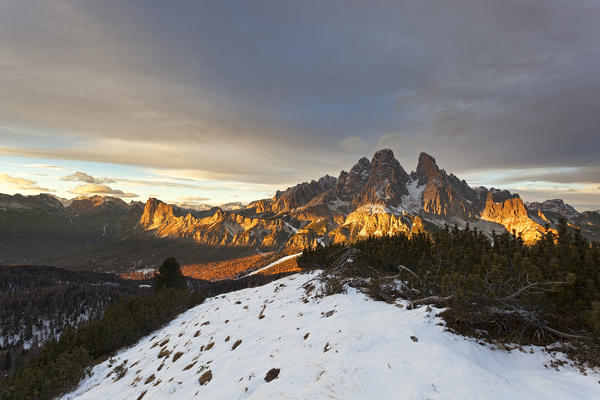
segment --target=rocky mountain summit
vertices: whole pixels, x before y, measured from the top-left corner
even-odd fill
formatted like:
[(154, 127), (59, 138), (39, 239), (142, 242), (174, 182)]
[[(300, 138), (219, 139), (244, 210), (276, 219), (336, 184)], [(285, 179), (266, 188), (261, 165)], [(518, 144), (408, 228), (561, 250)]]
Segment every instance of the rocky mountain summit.
[[(305, 182), (276, 193), (273, 198), (256, 201), (241, 209), (228, 211), (217, 208), (198, 214), (179, 215), (167, 205), (155, 199), (149, 199), (139, 224), (144, 233), (160, 236), (188, 237), (205, 244), (228, 246), (249, 246), (267, 249), (285, 249), (294, 250), (325, 243), (350, 241), (371, 235), (412, 234), (416, 232), (438, 229), (446, 224), (475, 227), (487, 233), (508, 231), (521, 236), (526, 243), (536, 242), (548, 229), (556, 229), (557, 215), (567, 217), (573, 226), (578, 226), (576, 219), (579, 214), (572, 207), (553, 200), (545, 202), (543, 207), (525, 205), (519, 195), (503, 190), (482, 187), (472, 188), (464, 181), (440, 168), (433, 157), (425, 153), (420, 154), (416, 170), (408, 174), (396, 159), (389, 148), (375, 152), (373, 159), (361, 158), (348, 172), (342, 171), (338, 178), (327, 175), (317, 180)], [(598, 229), (591, 214), (584, 234), (592, 238)]]
[(579, 214), (573, 207), (568, 204), (565, 204), (562, 199), (551, 199), (543, 202), (530, 202), (526, 203), (528, 209), (533, 211), (536, 210), (540, 210), (543, 212), (549, 212), (559, 214), (567, 218), (576, 218)]

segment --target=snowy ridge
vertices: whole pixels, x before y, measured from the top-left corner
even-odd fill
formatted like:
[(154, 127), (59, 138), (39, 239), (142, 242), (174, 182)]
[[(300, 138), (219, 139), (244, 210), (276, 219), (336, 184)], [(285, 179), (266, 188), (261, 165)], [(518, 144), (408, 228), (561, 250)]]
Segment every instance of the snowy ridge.
[[(63, 399), (221, 399), (462, 399), (592, 399), (600, 397), (598, 376), (581, 374), (571, 367), (562, 367), (559, 371), (544, 367), (552, 357), (538, 348), (525, 348), (526, 352), (497, 350), (446, 332), (435, 315), (437, 310), (425, 307), (409, 310), (399, 305), (373, 301), (360, 292), (349, 289), (348, 293), (318, 298), (307, 296), (301, 285), (315, 277), (315, 272), (283, 278), (259, 288), (246, 289), (213, 298), (181, 315), (164, 328), (143, 339), (136, 345), (121, 352), (114, 358), (96, 366), (91, 376), (82, 382), (75, 392), (65, 395)], [(264, 379), (271, 369), (279, 369), (278, 377), (269, 382)], [(123, 365), (119, 380), (115, 367)]]

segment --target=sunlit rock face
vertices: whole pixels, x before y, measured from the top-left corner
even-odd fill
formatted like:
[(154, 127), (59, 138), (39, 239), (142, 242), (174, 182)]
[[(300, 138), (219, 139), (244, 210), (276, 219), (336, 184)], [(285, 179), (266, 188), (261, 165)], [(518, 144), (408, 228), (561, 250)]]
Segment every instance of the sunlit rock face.
[(288, 235), (281, 235), (286, 231), (284, 219), (273, 219), (269, 220), (255, 217), (249, 217), (233, 212), (224, 211), (219, 208), (214, 208), (210, 210), (196, 213), (196, 215), (155, 199), (149, 199), (140, 220), (139, 227), (144, 231), (159, 237), (171, 237), (192, 239), (201, 244), (213, 246), (243, 246), (248, 247), (271, 248), (280, 245), (288, 239)]
[(482, 203), (479, 193), (469, 187), (465, 181), (461, 181), (452, 174), (448, 175), (445, 171), (439, 168), (434, 158), (425, 153), (421, 153), (419, 159), (416, 172), (413, 176), (418, 182), (419, 186), (424, 185), (423, 196), (423, 211), (429, 213), (441, 216), (457, 217), (463, 219), (471, 219), (478, 215), (482, 208)]
[(546, 231), (545, 227), (536, 222), (529, 217), (527, 210), (521, 199), (518, 195), (512, 195), (506, 191), (500, 192), (489, 192), (487, 195), (485, 209), (481, 215), (481, 219), (498, 223), (504, 226), (510, 232), (521, 236), (524, 242), (530, 244), (539, 240)]
[(545, 225), (554, 230), (560, 216), (566, 213), (570, 215), (569, 223), (575, 226), (587, 223), (585, 233), (589, 238), (600, 231), (600, 225), (593, 214), (583, 217), (562, 201), (553, 200), (533, 205), (529, 211), (518, 196), (505, 191), (482, 187), (472, 188), (464, 181), (440, 168), (433, 157), (425, 153), (419, 155), (416, 171), (409, 175), (395, 158), (391, 150), (385, 148), (375, 153), (371, 160), (362, 157), (348, 172), (342, 171), (338, 178), (327, 176), (297, 185), (276, 193), (272, 198), (255, 201), (240, 209), (227, 211), (218, 208), (197, 212), (181, 209), (150, 198), (138, 223), (142, 232), (161, 237), (189, 238), (203, 244), (215, 246), (243, 246), (259, 248), (297, 250), (322, 244), (354, 241), (365, 237), (400, 234), (410, 235), (441, 228), (444, 224), (464, 226), (469, 222), (490, 234), (493, 229), (498, 233), (502, 228), (521, 236), (526, 243), (532, 243), (539, 239), (546, 230)]
[(371, 236), (375, 236), (392, 235), (402, 233), (407, 235), (410, 234), (414, 217), (401, 215), (394, 215), (380, 205), (368, 205), (360, 208), (349, 214), (342, 225), (332, 231), (329, 235), (331, 241), (335, 243), (341, 243)]

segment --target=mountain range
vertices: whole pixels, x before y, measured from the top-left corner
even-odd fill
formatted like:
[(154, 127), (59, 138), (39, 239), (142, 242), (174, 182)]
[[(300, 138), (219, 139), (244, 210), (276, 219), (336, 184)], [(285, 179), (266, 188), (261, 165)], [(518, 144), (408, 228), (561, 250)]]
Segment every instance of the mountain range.
[[(78, 258), (64, 258), (78, 264), (87, 257), (96, 259), (118, 247), (123, 252), (128, 241), (151, 244), (146, 247), (154, 249), (167, 242), (174, 252), (179, 244), (211, 250), (212, 257), (222, 258), (265, 251), (290, 253), (319, 244), (347, 242), (374, 235), (411, 234), (443, 228), (447, 224), (478, 229), (490, 236), (507, 231), (521, 236), (525, 243), (534, 243), (548, 230), (555, 231), (560, 218), (565, 218), (572, 229), (579, 229), (589, 240), (600, 240), (600, 213), (596, 211), (577, 212), (574, 208), (558, 199), (524, 204), (519, 195), (495, 188), (471, 187), (463, 180), (439, 167), (433, 157), (425, 153), (419, 155), (416, 170), (408, 173), (395, 158), (392, 150), (384, 149), (375, 153), (371, 160), (362, 157), (349, 171), (342, 171), (337, 178), (329, 175), (276, 192), (272, 198), (254, 201), (245, 206), (239, 204), (203, 209), (190, 209), (151, 198), (145, 203), (127, 202), (111, 197), (81, 197), (66, 203), (46, 194), (34, 196), (0, 195), (0, 262), (20, 262), (46, 256), (77, 252)], [(148, 263), (140, 258), (137, 266), (144, 267)], [(125, 262), (135, 264), (135, 254)], [(113, 258), (108, 264), (117, 267)]]

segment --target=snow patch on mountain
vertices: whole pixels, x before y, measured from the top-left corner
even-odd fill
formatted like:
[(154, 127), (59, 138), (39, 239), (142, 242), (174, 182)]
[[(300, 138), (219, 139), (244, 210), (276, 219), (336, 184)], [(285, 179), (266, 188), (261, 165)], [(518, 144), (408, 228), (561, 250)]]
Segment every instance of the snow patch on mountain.
[(581, 374), (571, 367), (563, 366), (559, 371), (543, 366), (551, 361), (550, 355), (535, 347), (528, 347), (523, 351), (501, 351), (444, 331), (442, 320), (435, 316), (438, 310), (425, 307), (409, 310), (401, 305), (374, 301), (352, 288), (346, 293), (319, 298), (306, 295), (303, 285), (316, 276), (314, 272), (284, 278), (259, 288), (247, 289), (208, 299), (202, 304), (182, 314), (165, 327), (93, 368), (92, 375), (84, 380), (74, 392), (63, 397), (64, 400), (109, 398), (128, 399), (185, 399), (282, 399), (332, 398), (341, 399), (482, 399), (534, 399), (597, 398), (600, 391), (598, 376)]
[(422, 208), (422, 194), (426, 186), (424, 185), (419, 186), (418, 179), (413, 181), (409, 181), (406, 186), (408, 191), (408, 195), (402, 197), (402, 206), (406, 211), (414, 213), (418, 213)]
[(301, 255), (303, 253), (299, 252), (301, 253), (298, 253), (283, 257), (267, 265), (244, 276), (244, 277), (249, 276), (255, 275), (272, 267), (282, 263), (286, 261), (297, 257)]

